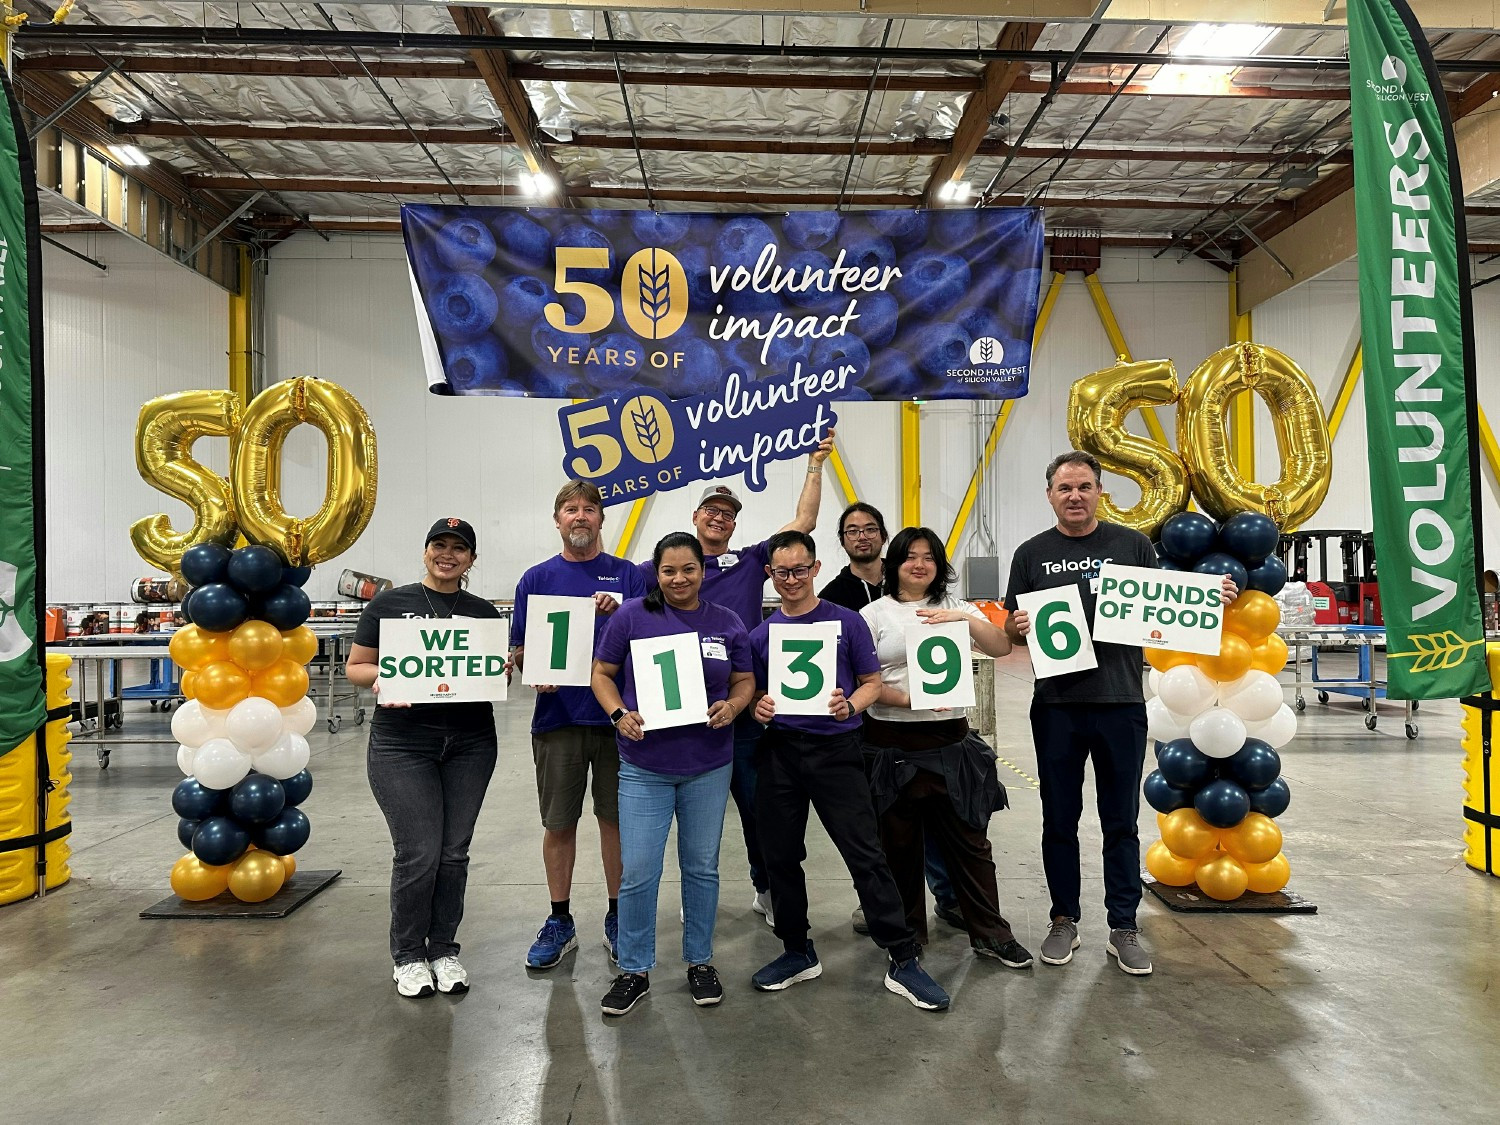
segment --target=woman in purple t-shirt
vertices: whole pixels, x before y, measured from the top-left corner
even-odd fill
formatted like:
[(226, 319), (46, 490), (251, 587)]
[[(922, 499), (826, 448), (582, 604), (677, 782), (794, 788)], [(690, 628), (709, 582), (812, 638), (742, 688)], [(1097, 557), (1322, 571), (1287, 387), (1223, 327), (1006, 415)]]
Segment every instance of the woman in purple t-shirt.
[[(718, 855), (730, 783), (734, 719), (749, 705), (755, 686), (747, 633), (735, 613), (698, 598), (704, 572), (703, 549), (693, 535), (673, 532), (657, 544), (652, 557), (658, 584), (644, 599), (627, 602), (613, 616), (597, 646), (592, 678), (593, 693), (616, 728), (620, 754), (619, 817), (623, 874), (619, 894), (618, 977), (601, 1003), (605, 1015), (623, 1015), (649, 992), (649, 971), (655, 967), (657, 901), (667, 837), (676, 816), (684, 925), (683, 952), (692, 1000), (701, 1007), (719, 1003), (724, 993), (710, 960), (719, 887)], [(709, 702), (704, 723), (647, 730), (639, 713), (631, 641), (695, 633)]]

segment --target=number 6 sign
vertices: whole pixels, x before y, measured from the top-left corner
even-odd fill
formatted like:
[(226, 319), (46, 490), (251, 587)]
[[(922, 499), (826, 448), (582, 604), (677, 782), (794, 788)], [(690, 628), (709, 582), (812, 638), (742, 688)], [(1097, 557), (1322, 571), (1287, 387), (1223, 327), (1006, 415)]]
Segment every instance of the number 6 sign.
[(1018, 594), (1017, 607), (1031, 616), (1031, 632), (1027, 639), (1027, 647), (1036, 677), (1040, 679), (1098, 667), (1078, 585), (1070, 585)]
[(911, 706), (913, 710), (972, 706), (976, 701), (972, 664), (969, 656), (970, 636), (966, 621), (912, 627), (905, 631)]
[(594, 634), (595, 603), (592, 598), (534, 594), (527, 597), (522, 683), (526, 685), (586, 686), (590, 683)]
[(637, 709), (647, 730), (707, 723), (708, 701), (698, 633), (688, 632), (669, 636), (633, 639), (630, 645)]
[(836, 684), (836, 664), (840, 625), (837, 621), (805, 624), (774, 624), (769, 627), (767, 693), (774, 699), (778, 715), (827, 716), (828, 700)]

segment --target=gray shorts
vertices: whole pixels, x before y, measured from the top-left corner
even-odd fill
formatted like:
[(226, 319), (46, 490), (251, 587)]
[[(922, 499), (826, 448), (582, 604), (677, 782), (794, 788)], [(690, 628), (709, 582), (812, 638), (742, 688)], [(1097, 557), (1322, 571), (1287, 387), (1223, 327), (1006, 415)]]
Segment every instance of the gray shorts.
[(612, 727), (568, 726), (532, 736), (541, 819), (545, 829), (560, 830), (574, 827), (582, 815), (585, 789), (592, 769), (593, 810), (597, 818), (614, 823), (618, 823), (618, 789), (619, 759), (615, 732)]

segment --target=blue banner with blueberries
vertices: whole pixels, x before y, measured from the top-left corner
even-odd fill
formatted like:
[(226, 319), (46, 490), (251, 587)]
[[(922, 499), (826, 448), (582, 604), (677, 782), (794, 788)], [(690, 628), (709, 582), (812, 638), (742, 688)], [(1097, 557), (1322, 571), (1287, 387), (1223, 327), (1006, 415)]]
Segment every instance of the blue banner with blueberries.
[[(739, 215), (638, 211), (407, 206), (401, 213), (429, 382), (433, 393), (611, 400), (613, 436), (606, 441), (581, 423), (570, 453), (600, 467), (618, 455), (622, 469), (644, 467), (667, 476), (657, 453), (667, 423), (666, 400), (696, 400), (700, 422), (758, 401), (771, 413), (795, 413), (798, 431), (833, 399), (1015, 398), (1026, 394), (1041, 275), (1043, 226), (1040, 209), (910, 210)], [(716, 477), (697, 458), (717, 443), (700, 433), (679, 473)], [(644, 395), (658, 416), (631, 421), (623, 405)], [(796, 454), (773, 447), (802, 444), (773, 433), (769, 460)], [(689, 407), (678, 401), (669, 407), (682, 435)]]

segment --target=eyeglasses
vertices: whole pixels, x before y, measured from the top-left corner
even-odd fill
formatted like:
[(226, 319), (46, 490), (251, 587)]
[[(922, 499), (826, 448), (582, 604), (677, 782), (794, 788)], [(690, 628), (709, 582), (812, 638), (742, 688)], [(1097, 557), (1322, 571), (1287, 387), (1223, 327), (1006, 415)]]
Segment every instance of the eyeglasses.
[(807, 565), (788, 568), (771, 568), (770, 573), (777, 581), (802, 580), (808, 577), (812, 571), (812, 566)]
[(842, 533), (844, 537), (848, 539), (869, 538), (876, 538), (881, 534), (878, 526), (871, 525), (871, 526), (847, 528)]
[(727, 522), (735, 522), (736, 518), (736, 513), (730, 510), (722, 508), (705, 506), (699, 509), (711, 518), (717, 518)]

